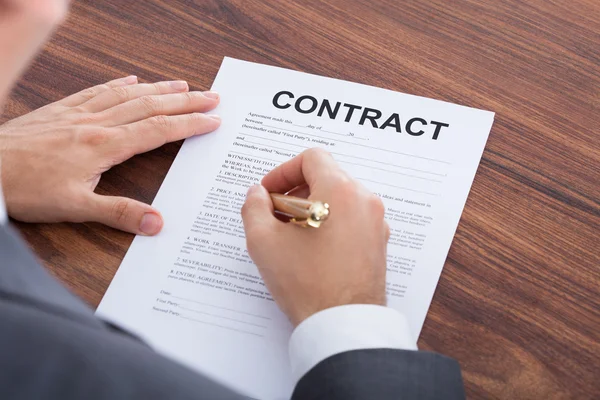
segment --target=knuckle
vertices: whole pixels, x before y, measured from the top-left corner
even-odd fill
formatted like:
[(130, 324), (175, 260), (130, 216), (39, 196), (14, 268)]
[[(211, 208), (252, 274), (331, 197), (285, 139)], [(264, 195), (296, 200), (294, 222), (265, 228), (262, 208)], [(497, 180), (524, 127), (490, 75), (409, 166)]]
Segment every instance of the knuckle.
[(160, 83), (156, 82), (151, 84), (153, 92), (158, 93), (160, 94), (165, 92), (165, 90), (163, 86)]
[(331, 186), (332, 190), (339, 196), (344, 196), (348, 198), (356, 197), (358, 188), (354, 181), (350, 177), (344, 173), (338, 173), (332, 181)]
[(112, 206), (111, 212), (111, 216), (113, 221), (118, 224), (122, 224), (128, 221), (129, 217), (129, 212), (130, 208), (129, 206), (129, 202), (125, 200), (117, 200)]
[(83, 105), (77, 105), (79, 106), (71, 107), (69, 111), (74, 114), (88, 114), (88, 112), (85, 107), (81, 106)]
[(169, 130), (171, 127), (171, 122), (170, 118), (164, 115), (157, 115), (159, 116), (155, 116), (150, 119), (150, 123), (157, 129), (163, 131)]
[(197, 98), (197, 94), (196, 96), (193, 92), (185, 92), (180, 94), (182, 96), (184, 100), (184, 104), (187, 106), (190, 106), (194, 104)]
[(81, 93), (83, 97), (87, 100), (89, 100), (93, 98), (101, 92), (109, 88), (108, 87), (108, 86), (104, 84), (93, 87), (85, 89)]
[(111, 89), (111, 90), (114, 95), (119, 101), (124, 102), (129, 101), (130, 99), (130, 91), (125, 87), (115, 87)]
[(109, 140), (109, 136), (107, 131), (103, 129), (81, 129), (76, 134), (79, 138), (81, 142), (92, 147), (96, 147), (98, 146), (105, 145)]
[(204, 114), (200, 113), (192, 113), (188, 115), (191, 122), (197, 122), (204, 121), (206, 118)]
[(348, 211), (355, 210), (361, 206), (358, 187), (354, 181), (346, 175), (342, 173), (335, 177), (330, 185), (330, 189), (332, 192), (332, 203), (334, 203), (336, 207), (340, 206)]
[(146, 110), (148, 114), (153, 115), (157, 113), (158, 113), (161, 108), (161, 100), (156, 96), (144, 96), (139, 98), (139, 102), (142, 107)]
[(96, 94), (96, 89), (94, 88), (90, 88), (83, 90), (81, 93), (82, 97), (88, 100), (92, 99)]
[(370, 210), (373, 215), (383, 218), (385, 214), (385, 207), (382, 200), (377, 196), (373, 194), (370, 194), (368, 200), (368, 205)]
[(86, 108), (82, 105), (79, 106), (72, 107), (69, 111), (69, 114), (73, 115), (73, 118), (75, 118), (77, 123), (84, 124), (94, 123), (94, 115), (87, 111)]

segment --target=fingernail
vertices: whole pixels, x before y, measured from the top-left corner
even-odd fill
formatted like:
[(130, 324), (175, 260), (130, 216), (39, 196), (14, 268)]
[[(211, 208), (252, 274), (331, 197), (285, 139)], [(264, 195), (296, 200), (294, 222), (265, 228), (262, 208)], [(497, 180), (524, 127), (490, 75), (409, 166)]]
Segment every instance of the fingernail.
[(146, 235), (155, 235), (161, 230), (162, 226), (162, 218), (158, 215), (154, 213), (146, 213), (143, 217), (140, 224), (139, 228), (142, 233)]
[(208, 115), (208, 117), (216, 121), (222, 122), (221, 121), (221, 117), (217, 115)]
[(216, 92), (210, 91), (206, 91), (202, 93), (204, 96), (213, 99), (219, 99), (219, 94)]
[(172, 89), (179, 91), (183, 91), (188, 90), (188, 83), (185, 81), (170, 81), (168, 83)]
[(134, 74), (123, 79), (123, 82), (126, 84), (133, 84), (137, 83), (138, 78)]

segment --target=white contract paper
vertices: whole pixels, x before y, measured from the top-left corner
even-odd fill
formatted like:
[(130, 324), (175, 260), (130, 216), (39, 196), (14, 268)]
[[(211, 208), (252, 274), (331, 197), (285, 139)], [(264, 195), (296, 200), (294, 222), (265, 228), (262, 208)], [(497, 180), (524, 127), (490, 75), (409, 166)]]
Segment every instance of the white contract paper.
[(288, 356), (288, 339), (293, 329), (270, 296), (247, 252), (240, 213), (248, 186), (258, 183), (269, 170), (310, 147), (326, 148), (347, 171), (383, 199), (392, 235), (388, 247), (387, 284), (388, 305), (406, 315), (414, 339), (419, 335), (493, 123), (494, 113), (415, 96), (285, 69), (225, 58), (211, 89), (221, 94), (221, 103), (214, 112), (222, 117), (222, 125), (216, 132), (186, 140), (152, 204), (163, 213), (165, 224), (159, 236), (135, 238), (96, 313), (140, 335), (155, 349), (256, 399), (288, 399), (293, 389)]

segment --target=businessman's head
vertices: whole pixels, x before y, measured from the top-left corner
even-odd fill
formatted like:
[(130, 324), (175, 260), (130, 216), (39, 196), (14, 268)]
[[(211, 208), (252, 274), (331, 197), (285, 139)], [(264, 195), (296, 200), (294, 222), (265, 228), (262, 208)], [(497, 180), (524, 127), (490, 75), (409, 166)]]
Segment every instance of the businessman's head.
[(10, 90), (32, 58), (46, 41), (53, 30), (66, 16), (69, 0), (0, 0), (0, 113)]

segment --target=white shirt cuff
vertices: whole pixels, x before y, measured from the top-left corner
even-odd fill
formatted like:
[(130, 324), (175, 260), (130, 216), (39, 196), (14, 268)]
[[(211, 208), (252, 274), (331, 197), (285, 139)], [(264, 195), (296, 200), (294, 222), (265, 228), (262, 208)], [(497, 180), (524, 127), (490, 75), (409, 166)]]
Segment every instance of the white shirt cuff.
[(411, 336), (407, 321), (404, 315), (393, 309), (387, 307), (374, 305), (344, 305), (323, 310), (311, 316), (298, 325), (292, 334), (289, 343), (289, 350), (292, 373), (295, 384), (312, 368), (325, 359), (343, 352), (362, 349), (387, 348), (410, 350), (417, 350), (416, 342)]
[[(2, 225), (6, 223), (7, 219), (8, 219), (4, 200), (2, 191), (2, 187), (1, 180), (0, 181), (0, 225)], [(1, 174), (0, 177), (1, 179)]]

